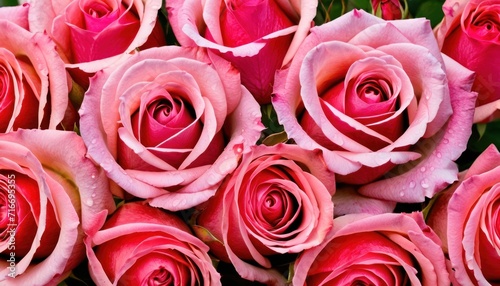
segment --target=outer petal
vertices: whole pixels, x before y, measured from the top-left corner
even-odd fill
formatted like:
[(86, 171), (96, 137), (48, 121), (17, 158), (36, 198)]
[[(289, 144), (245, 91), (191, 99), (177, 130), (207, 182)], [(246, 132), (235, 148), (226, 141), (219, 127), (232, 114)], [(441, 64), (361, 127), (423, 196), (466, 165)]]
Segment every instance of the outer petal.
[(1, 7), (0, 10), (0, 19), (8, 20), (9, 21), (15, 23), (23, 28), (27, 30), (29, 30), (28, 16), (28, 12), (31, 5), (26, 3), (21, 5), (9, 7)]
[(449, 184), (457, 180), (458, 169), (454, 162), (466, 148), (466, 144), (471, 133), (470, 127), (473, 119), (473, 110), (477, 94), (469, 92), (473, 79), (473, 74), (449, 58), (444, 57), (446, 65), (453, 114), (444, 128), (431, 138), (420, 140), (415, 147), (423, 155), (418, 161), (399, 166), (386, 175), (384, 179), (371, 183), (360, 188), (359, 193), (372, 197), (400, 202), (422, 202), (427, 197), (431, 197)]

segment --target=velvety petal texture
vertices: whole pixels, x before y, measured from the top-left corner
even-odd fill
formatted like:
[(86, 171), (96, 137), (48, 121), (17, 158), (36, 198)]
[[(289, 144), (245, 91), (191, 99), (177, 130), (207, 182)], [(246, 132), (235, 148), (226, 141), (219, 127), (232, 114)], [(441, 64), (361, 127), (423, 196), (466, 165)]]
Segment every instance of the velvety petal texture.
[(244, 155), (236, 170), (228, 176), (214, 196), (203, 206), (194, 226), (195, 233), (211, 247), (211, 251), (221, 260), (232, 263), (240, 276), (248, 280), (257, 281), (271, 285), (284, 285), (285, 279), (277, 271), (268, 269), (274, 266), (272, 257), (280, 254), (297, 253), (321, 243), (332, 226), (333, 220), (333, 204), (330, 196), (335, 193), (335, 183), (334, 176), (325, 166), (320, 153), (304, 150), (295, 145), (279, 144), (271, 147), (263, 145), (257, 146), (249, 153)]
[(311, 33), (299, 48), (289, 67), (279, 71), (276, 76), (273, 102), (279, 121), (283, 125), (287, 135), (303, 148), (313, 150), (317, 148), (322, 150), (324, 159), (329, 168), (336, 173), (338, 182), (361, 185), (358, 191), (364, 195), (389, 201), (404, 202), (421, 202), (457, 179), (457, 168), (454, 162), (465, 149), (473, 117), (473, 107), (477, 95), (469, 91), (473, 80), (473, 73), (441, 54), (428, 21), (424, 19), (385, 21), (361, 10), (354, 10), (334, 20), (311, 29)]
[(428, 218), (429, 225), (436, 229), (442, 240), (446, 242), (445, 252), (449, 257), (457, 285), (496, 285), (500, 280), (497, 266), (500, 262), (500, 184), (499, 175), (500, 169), (497, 163), (500, 158), (500, 154), (494, 145), (490, 145), (474, 162), (470, 168), (463, 172), (460, 181), (456, 183), (435, 200), (431, 206)]
[(200, 1), (194, 0), (175, 0), (166, 2), (169, 19), (176, 37), (181, 45), (205, 47), (231, 62), (241, 73), (242, 83), (261, 104), (269, 103), (273, 85), (275, 71), (290, 61), (298, 47), (308, 32), (316, 13), (317, 1), (261, 0), (244, 1), (234, 0), (225, 1), (219, 0)]
[(334, 227), (321, 245), (304, 251), (295, 262), (294, 269), (293, 285), (305, 285), (309, 286), (322, 285), (441, 285), (450, 285), (450, 281), (446, 267), (445, 258), (441, 250), (440, 241), (436, 234), (425, 224), (421, 213), (417, 212), (411, 214), (395, 213), (374, 215), (364, 214), (351, 214), (335, 218)]
[[(478, 92), (477, 107), (475, 122), (488, 122), (500, 118), (498, 103), (492, 106), (491, 103), (500, 100), (500, 85), (497, 80), (500, 64), (500, 59), (496, 56), (500, 51), (500, 1), (496, 0), (481, 1), (477, 0), (448, 0), (443, 5), (444, 19), (435, 29), (436, 37), (443, 52), (464, 66), (476, 73), (474, 84), (472, 90)], [(491, 107), (486, 109), (481, 107), (488, 105)]]
[(0, 148), (2, 156), (0, 160), (0, 230), (3, 235), (0, 244), (2, 255), (9, 258), (0, 260), (0, 280), (2, 285), (58, 285), (86, 256), (82, 237), (99, 229), (103, 224), (107, 214), (115, 210), (107, 177), (85, 155), (86, 149), (80, 137), (73, 132), (46, 130), (21, 130), (0, 135)]
[[(2, 18), (0, 22), (0, 30), (7, 31), (0, 34), (0, 132), (7, 132), (21, 128), (31, 128), (56, 129), (64, 118), (68, 105), (68, 93), (71, 86), (64, 65), (57, 52), (54, 44), (48, 36), (40, 33), (30, 33), (26, 28), (18, 25), (13, 21), (9, 21)], [(18, 9), (10, 12), (12, 17), (17, 14), (19, 24), (27, 25), (27, 11)], [(10, 9), (1, 10), (5, 12)]]
[(93, 235), (86, 238), (87, 253), (90, 273), (94, 281), (100, 285), (221, 285), (220, 276), (215, 269), (208, 254), (209, 248), (201, 241), (191, 234), (188, 226), (178, 217), (174, 213), (169, 213), (140, 202), (123, 204), (106, 222), (102, 229)]
[[(230, 63), (201, 49), (171, 46), (144, 50), (131, 57), (113, 70), (105, 70), (96, 74), (92, 79), (80, 110), (81, 135), (89, 149), (89, 156), (106, 171), (107, 175), (129, 194), (137, 197), (149, 199), (151, 205), (175, 211), (189, 208), (207, 200), (213, 194), (224, 177), (234, 169), (242, 153), (246, 153), (259, 138), (262, 127), (259, 107), (248, 91), (241, 86), (239, 75)], [(116, 187), (114, 194), (123, 197), (122, 190)]]
[[(158, 12), (162, 4), (162, 0), (144, 0), (138, 1), (126, 0), (122, 1), (114, 0), (91, 1), (85, 0), (56, 0), (52, 1), (36, 0), (31, 2), (29, 17), (30, 29), (35, 32), (46, 32), (57, 43), (59, 53), (69, 68), (75, 68), (91, 74), (110, 66), (126, 55), (145, 44), (156, 25)], [(76, 72), (72, 75), (76, 81), (82, 85), (88, 84), (88, 75)]]

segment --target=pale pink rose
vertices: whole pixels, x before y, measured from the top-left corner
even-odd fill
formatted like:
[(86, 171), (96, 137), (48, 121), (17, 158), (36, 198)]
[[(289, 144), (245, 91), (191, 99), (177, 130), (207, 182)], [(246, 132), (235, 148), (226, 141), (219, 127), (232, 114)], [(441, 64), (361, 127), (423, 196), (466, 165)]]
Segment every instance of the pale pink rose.
[(469, 91), (474, 76), (471, 72), (440, 53), (428, 20), (420, 19), (385, 21), (361, 10), (354, 10), (330, 22), (311, 29), (311, 33), (300, 47), (290, 66), (277, 74), (273, 103), (279, 120), (289, 137), (304, 149), (321, 149), (328, 167), (336, 173), (339, 182), (362, 185), (358, 191), (364, 195), (397, 202), (421, 202), (457, 179), (458, 168), (454, 162), (465, 149), (471, 130), (474, 102), (477, 95)]
[(243, 85), (252, 93), (259, 103), (264, 104), (270, 102), (275, 71), (292, 58), (298, 46), (308, 33), (309, 29), (316, 14), (317, 0), (253, 0), (249, 1), (233, 0), (228, 1), (216, 0), (203, 1), (195, 0), (174, 0), (166, 2), (170, 22), (175, 35), (181, 45), (206, 47), (230, 61), (241, 72)]
[(84, 235), (98, 230), (103, 224), (108, 212), (115, 209), (107, 177), (86, 156), (86, 149), (80, 137), (70, 131), (41, 130), (20, 130), (0, 135), (0, 201), (0, 230), (1, 234), (0, 249), (2, 256), (0, 263), (0, 285), (56, 285), (67, 277), (71, 271), (75, 267), (85, 258)]
[(400, 0), (371, 0), (371, 5), (373, 10), (373, 14), (383, 19), (388, 20), (395, 20), (404, 18), (404, 13), (405, 7), (401, 4)]
[[(9, 14), (8, 20), (0, 19), (0, 31), (9, 31), (0, 33), (0, 82), (2, 87), (0, 91), (0, 132), (7, 132), (22, 128), (32, 128), (55, 129), (59, 127), (64, 118), (67, 108), (72, 108), (68, 104), (68, 96), (70, 84), (63, 62), (56, 51), (55, 45), (48, 36), (40, 33), (32, 33), (26, 30), (28, 6), (24, 5), (15, 8), (9, 7), (0, 8), (0, 15)], [(68, 123), (65, 127), (73, 129), (72, 123)]]
[[(80, 112), (81, 135), (89, 149), (89, 156), (106, 170), (107, 175), (129, 194), (137, 197), (149, 199), (151, 205), (173, 210), (186, 209), (205, 201), (212, 196), (223, 178), (235, 168), (239, 157), (258, 141), (263, 128), (259, 106), (247, 91), (241, 86), (238, 72), (226, 61), (216, 56), (209, 57), (205, 50), (170, 46), (150, 49), (139, 52), (115, 68), (97, 73), (91, 80), (90, 89), (86, 92)], [(113, 193), (123, 197), (119, 188), (115, 188)]]
[(59, 52), (67, 65), (71, 70), (74, 80), (85, 87), (88, 83), (88, 74), (92, 74), (117, 62), (120, 58), (145, 44), (154, 29), (162, 29), (157, 23), (158, 12), (162, 5), (162, 0), (121, 1), (66, 0), (32, 0), (29, 14), (30, 30), (36, 32), (45, 32), (57, 43)]
[(447, 0), (443, 5), (444, 19), (436, 28), (436, 37), (443, 53), (449, 56), (477, 74), (473, 85), (472, 90), (478, 92), (478, 98), (476, 104), (475, 122), (487, 122), (500, 118), (500, 84), (498, 78), (500, 71), (500, 59), (498, 55), (500, 51), (500, 24), (499, 20), (500, 14), (500, 0)]
[(228, 176), (216, 193), (203, 207), (194, 227), (195, 233), (211, 247), (212, 253), (221, 260), (232, 263), (240, 276), (245, 279), (265, 283), (269, 285), (283, 285), (285, 278), (273, 269), (273, 256), (288, 253), (297, 253), (317, 245), (322, 242), (327, 232), (331, 229), (333, 221), (333, 204), (330, 197), (335, 191), (334, 174), (328, 171), (318, 151), (306, 151), (295, 145), (280, 144), (270, 147), (263, 145), (257, 146), (249, 153), (244, 155), (237, 169)]
[(499, 268), (500, 262), (500, 170), (498, 163), (500, 159), (500, 154), (493, 144), (478, 157), (469, 169), (461, 173), (460, 181), (453, 185), (435, 200), (431, 206), (427, 220), (429, 224), (441, 238), (444, 244), (443, 249), (449, 255), (451, 271), (456, 282), (454, 285), (497, 285), (500, 280)]
[(425, 223), (421, 213), (416, 212), (411, 214), (393, 213), (376, 215), (362, 214), (352, 214), (339, 217), (334, 220), (334, 227), (325, 240), (320, 246), (304, 251), (295, 262), (294, 267), (293, 285), (315, 286), (324, 285), (403, 285), (450, 286), (450, 281), (439, 239), (435, 233)]
[(176, 215), (147, 205), (146, 203), (135, 202), (124, 204), (110, 217), (101, 230), (85, 239), (89, 261), (90, 274), (94, 282), (101, 286), (114, 285), (201, 285), (211, 286), (220, 285), (220, 276), (215, 269), (208, 254), (209, 248), (191, 233), (189, 227)]

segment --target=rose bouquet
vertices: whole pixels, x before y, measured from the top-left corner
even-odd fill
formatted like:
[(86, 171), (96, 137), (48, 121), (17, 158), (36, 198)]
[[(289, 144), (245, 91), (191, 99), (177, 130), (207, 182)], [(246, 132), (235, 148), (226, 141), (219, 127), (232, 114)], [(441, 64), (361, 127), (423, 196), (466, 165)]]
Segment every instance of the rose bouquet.
[(500, 182), (499, 171), (500, 121), (499, 56), (500, 0), (223, 0), (101, 0), (30, 0), (0, 2), (0, 285), (482, 285), (500, 285)]

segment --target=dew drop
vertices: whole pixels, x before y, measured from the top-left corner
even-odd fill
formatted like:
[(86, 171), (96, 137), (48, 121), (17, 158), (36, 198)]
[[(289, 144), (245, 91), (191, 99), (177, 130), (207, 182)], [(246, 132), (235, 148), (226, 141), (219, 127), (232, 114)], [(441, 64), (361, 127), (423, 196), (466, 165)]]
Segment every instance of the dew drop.
[(436, 168), (432, 167), (431, 166), (430, 171), (434, 171), (435, 169)]
[(401, 197), (404, 197), (405, 196), (405, 192), (403, 191), (401, 191), (400, 194)]
[(94, 202), (92, 199), (87, 199), (86, 201), (86, 205), (90, 207), (93, 206)]
[(91, 144), (96, 144), (96, 139), (92, 139), (91, 142)]
[(426, 170), (426, 167), (421, 167), (420, 170), (423, 174)]
[(96, 178), (96, 175), (94, 174), (92, 174), (91, 178), (94, 179)]
[(94, 198), (96, 197), (96, 193), (92, 193), (91, 197)]
[(429, 186), (429, 185), (426, 180), (422, 180), (420, 184), (422, 188), (428, 188)]
[(414, 181), (410, 181), (409, 186), (411, 188), (415, 188), (416, 184)]
[(437, 152), (436, 156), (439, 158), (443, 157), (441, 156), (443, 155), (439, 152)]
[(443, 141), (444, 144), (448, 144), (449, 142), (450, 141), (446, 138), (444, 138)]
[(243, 151), (243, 144), (237, 144), (233, 146), (233, 150), (236, 155), (237, 153), (237, 155), (242, 153)]

